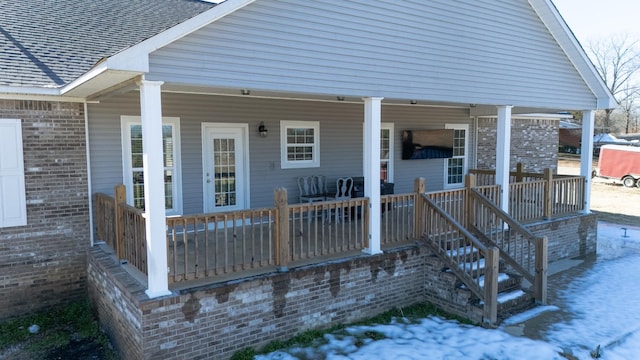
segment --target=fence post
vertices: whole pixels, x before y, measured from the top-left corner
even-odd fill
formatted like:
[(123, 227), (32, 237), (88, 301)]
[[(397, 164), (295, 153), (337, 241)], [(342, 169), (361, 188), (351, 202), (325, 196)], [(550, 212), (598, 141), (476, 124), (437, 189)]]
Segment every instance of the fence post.
[(544, 215), (543, 215), (545, 219), (551, 219), (553, 212), (553, 174), (551, 168), (545, 168), (544, 171), (545, 188), (544, 189)]
[(518, 162), (516, 166), (516, 182), (518, 182), (518, 183), (523, 181), (523, 163), (519, 162)]
[(287, 271), (289, 255), (289, 224), (288, 197), (287, 188), (278, 188), (274, 190), (275, 205), (277, 209), (276, 235), (275, 250), (275, 261), (279, 271)]
[(546, 304), (547, 300), (547, 279), (548, 245), (548, 238), (545, 236), (538, 239), (536, 243), (535, 266), (535, 299), (538, 304)]
[(466, 228), (469, 230), (474, 223), (475, 217), (474, 207), (472, 203), (471, 189), (476, 188), (476, 180), (475, 176), (471, 174), (467, 174), (465, 177), (465, 185), (466, 191), (465, 206), (464, 223)]
[(123, 213), (120, 208), (120, 204), (126, 203), (126, 188), (124, 184), (119, 184), (114, 187), (114, 194), (115, 230), (114, 228), (115, 236), (115, 250), (118, 260), (124, 259), (124, 240)]
[(420, 239), (424, 231), (424, 226), (423, 221), (424, 221), (422, 204), (419, 200), (422, 194), (426, 193), (426, 179), (422, 177), (414, 179), (414, 222), (414, 236), (416, 239)]
[(497, 320), (497, 310), (498, 302), (497, 304), (498, 284), (499, 262), (499, 249), (494, 246), (488, 248), (485, 257), (485, 272), (484, 295), (483, 322), (492, 326), (496, 324)]

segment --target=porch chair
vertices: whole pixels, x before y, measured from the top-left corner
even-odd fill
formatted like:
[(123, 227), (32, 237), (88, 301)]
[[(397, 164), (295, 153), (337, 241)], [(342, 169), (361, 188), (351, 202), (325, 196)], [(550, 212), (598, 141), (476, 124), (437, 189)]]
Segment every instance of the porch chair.
[[(338, 178), (336, 181), (336, 191), (335, 195), (331, 196), (327, 196), (327, 200), (344, 200), (352, 198), (353, 180), (351, 177), (346, 177), (342, 178)], [(336, 222), (340, 222), (340, 220), (343, 216), (345, 212), (349, 211), (349, 207), (335, 209), (338, 211)]]
[(326, 180), (325, 176), (321, 175), (315, 175), (311, 176), (298, 177), (299, 196), (299, 202), (301, 203), (306, 202), (310, 203), (320, 201), (325, 201), (327, 195)]

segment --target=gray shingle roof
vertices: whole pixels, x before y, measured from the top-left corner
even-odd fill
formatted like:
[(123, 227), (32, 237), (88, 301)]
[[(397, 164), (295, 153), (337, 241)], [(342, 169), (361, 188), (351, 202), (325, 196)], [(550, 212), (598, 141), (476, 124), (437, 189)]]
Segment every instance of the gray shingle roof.
[(0, 86), (57, 87), (69, 83), (90, 69), (101, 59), (110, 56), (211, 8), (216, 5), (196, 0), (0, 0)]

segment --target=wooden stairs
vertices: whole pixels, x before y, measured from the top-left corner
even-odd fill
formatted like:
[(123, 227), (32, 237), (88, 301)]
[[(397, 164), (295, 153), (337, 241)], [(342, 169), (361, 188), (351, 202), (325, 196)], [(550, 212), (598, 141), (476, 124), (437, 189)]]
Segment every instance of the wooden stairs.
[(434, 276), (439, 283), (432, 286), (441, 294), (433, 294), (432, 299), (445, 309), (489, 326), (496, 326), (507, 317), (530, 308), (537, 303), (546, 303), (547, 238), (537, 237), (480, 193), (469, 187), (455, 196), (450, 196), (448, 201), (430, 199), (428, 194), (423, 195), (419, 208), (420, 216), (424, 221), (424, 228), (420, 229), (422, 240), (434, 253), (428, 268), (439, 275)]
[[(480, 287), (481, 291), (485, 291), (485, 279), (486, 261), (479, 251), (469, 251), (469, 246), (446, 250), (448, 256), (439, 256), (437, 250), (433, 256), (438, 257), (442, 266), (440, 278), (451, 287), (450, 292), (455, 294), (456, 301), (461, 308), (471, 308), (469, 312), (475, 314), (483, 314), (484, 301), (457, 275), (456, 267), (460, 270), (472, 271), (474, 283)], [(502, 321), (511, 316), (532, 308), (536, 306), (534, 294), (529, 288), (529, 284), (524, 281), (522, 276), (509, 270), (505, 262), (501, 260), (498, 262), (497, 287), (497, 320), (494, 324), (483, 320), (484, 325), (495, 326), (499, 325)], [(461, 262), (454, 264), (447, 260), (452, 256), (456, 257), (459, 253)]]

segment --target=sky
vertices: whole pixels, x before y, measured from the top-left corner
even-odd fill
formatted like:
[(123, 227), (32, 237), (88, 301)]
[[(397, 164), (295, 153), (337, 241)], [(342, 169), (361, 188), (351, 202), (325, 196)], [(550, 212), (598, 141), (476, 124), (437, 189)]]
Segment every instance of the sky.
[[(285, 360), (308, 359), (343, 360), (376, 359), (411, 360), (463, 359), (476, 360), (494, 359), (507, 360), (566, 360), (559, 352), (571, 354), (582, 360), (591, 359), (591, 353), (599, 344), (601, 360), (620, 360), (637, 359), (640, 352), (640, 298), (636, 295), (640, 269), (640, 226), (625, 226), (598, 222), (598, 258), (592, 263), (584, 263), (577, 276), (560, 273), (561, 281), (567, 287), (559, 290), (558, 304), (543, 306), (507, 319), (504, 326), (519, 326), (528, 321), (535, 321), (544, 316), (565, 319), (548, 322), (538, 321), (543, 324), (539, 329), (540, 339), (536, 340), (513, 335), (503, 327), (496, 329), (485, 329), (435, 317), (426, 318), (416, 324), (400, 319), (389, 325), (354, 326), (346, 328), (346, 334), (334, 335), (325, 335), (326, 342), (315, 347), (287, 349), (256, 357), (257, 360)], [(374, 341), (362, 335), (367, 331), (375, 331), (385, 335), (384, 339)]]
[(580, 42), (584, 45), (590, 42), (599, 40), (613, 35), (626, 34), (640, 38), (640, 22), (638, 18), (640, 15), (640, 1), (636, 0), (552, 0), (569, 26), (572, 30)]

